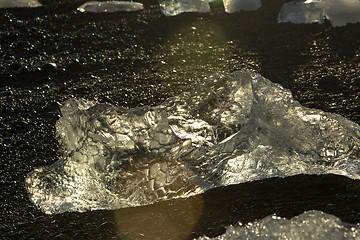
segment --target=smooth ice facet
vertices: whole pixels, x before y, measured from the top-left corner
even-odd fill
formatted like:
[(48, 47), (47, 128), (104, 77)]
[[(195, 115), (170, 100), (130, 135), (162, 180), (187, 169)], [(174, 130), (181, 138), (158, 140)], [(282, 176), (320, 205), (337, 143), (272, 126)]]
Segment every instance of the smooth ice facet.
[(31, 200), (45, 213), (59, 213), (69, 211), (83, 211), (101, 209), (112, 209), (144, 205), (172, 198), (185, 197), (200, 193), (212, 188), (273, 177), (284, 177), (300, 174), (339, 174), (355, 179), (360, 179), (360, 126), (338, 115), (304, 107), (294, 100), (290, 91), (256, 74), (244, 70), (227, 75), (219, 73), (211, 75), (191, 91), (169, 99), (159, 106), (128, 109), (93, 101), (69, 99), (61, 107), (62, 116), (56, 124), (57, 132), (63, 151), (63, 157), (53, 165), (37, 169), (28, 175), (26, 184)]
[(173, 16), (186, 12), (198, 12), (203, 13), (210, 12), (210, 8), (209, 4), (207, 0), (159, 0), (159, 2), (162, 12), (167, 16)]
[(344, 26), (348, 23), (355, 23), (360, 22), (360, 1), (358, 0), (323, 0), (323, 6), (326, 18), (330, 21), (333, 26)]
[(285, 22), (289, 22), (297, 24), (304, 23), (323, 23), (324, 14), (322, 5), (321, 1), (317, 0), (313, 1), (314, 0), (309, 0), (305, 2), (296, 2), (296, 1), (285, 3), (282, 8), (278, 16), (278, 22), (280, 23)]
[(141, 3), (136, 2), (120, 1), (109, 1), (101, 2), (95, 1), (91, 1), (85, 3), (80, 6), (79, 6), (77, 10), (81, 12), (93, 12), (97, 13), (108, 12), (115, 12), (126, 11), (126, 12), (143, 10), (143, 4)]
[(223, 0), (224, 8), (225, 8), (225, 12), (230, 13), (239, 12), (237, 11), (245, 10), (249, 11), (252, 10), (256, 10), (260, 8), (261, 6), (261, 0)]
[(335, 216), (318, 211), (309, 211), (289, 220), (288, 219), (279, 217), (275, 215), (268, 216), (258, 221), (252, 222), (245, 225), (239, 224), (241, 226), (229, 226), (224, 234), (214, 238), (202, 237), (198, 238), (198, 240), (233, 240), (246, 239), (250, 240), (261, 239), (289, 239), (293, 240), (314, 239), (325, 239), (329, 240), (350, 239), (360, 239), (360, 224), (354, 225), (343, 222)]
[(0, 0), (0, 8), (8, 8), (25, 7), (39, 7), (43, 5), (36, 0)]

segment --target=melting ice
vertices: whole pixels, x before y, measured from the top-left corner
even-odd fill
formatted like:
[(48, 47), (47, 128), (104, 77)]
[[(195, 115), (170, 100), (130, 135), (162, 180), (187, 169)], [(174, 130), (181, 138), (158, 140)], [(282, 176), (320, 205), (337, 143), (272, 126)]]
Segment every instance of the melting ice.
[(101, 2), (95, 1), (91, 1), (85, 3), (80, 6), (79, 6), (77, 10), (81, 12), (93, 12), (97, 13), (104, 12), (111, 12), (128, 11), (126, 12), (143, 10), (143, 4), (141, 3), (136, 2), (118, 1), (109, 1)]
[(157, 107), (146, 107), (127, 109), (109, 104), (81, 99), (69, 99), (61, 107), (62, 116), (56, 124), (57, 134), (63, 150), (63, 157), (52, 165), (36, 169), (27, 176), (26, 184), (31, 200), (45, 213), (59, 213), (69, 211), (84, 211), (100, 209), (112, 209), (144, 205), (167, 199), (191, 196), (216, 187), (273, 177), (284, 177), (300, 174), (325, 174), (330, 173), (342, 175), (355, 179), (360, 179), (360, 126), (338, 115), (304, 107), (294, 100), (290, 91), (264, 78), (260, 75), (246, 71), (239, 71), (228, 75), (219, 73), (211, 75), (191, 91), (169, 99)]
[(344, 26), (348, 23), (355, 23), (360, 22), (360, 0), (308, 0), (304, 2), (299, 2), (295, 1), (284, 4), (278, 16), (278, 22), (306, 23), (311, 23), (315, 22), (322, 23), (324, 16), (331, 22), (333, 26)]
[(265, 218), (258, 221), (249, 223), (244, 226), (240, 223), (240, 226), (231, 226), (227, 227), (226, 232), (222, 235), (214, 238), (202, 237), (197, 240), (221, 240), (225, 239), (229, 240), (248, 239), (250, 240), (255, 239), (290, 239), (294, 240), (311, 239), (326, 239), (330, 240), (351, 239), (359, 239), (360, 235), (360, 224), (354, 225), (345, 223), (335, 216), (318, 211), (309, 211), (289, 220), (274, 215), (265, 217)]
[(0, 0), (0, 8), (8, 8), (25, 7), (39, 7), (43, 5), (36, 0)]

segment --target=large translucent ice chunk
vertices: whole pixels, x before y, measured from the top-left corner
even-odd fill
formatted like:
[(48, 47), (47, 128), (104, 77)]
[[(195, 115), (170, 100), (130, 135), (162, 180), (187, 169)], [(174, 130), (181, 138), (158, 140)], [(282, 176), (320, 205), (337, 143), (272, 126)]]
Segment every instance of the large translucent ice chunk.
[(240, 71), (227, 75), (219, 73), (209, 76), (203, 83), (190, 91), (169, 99), (157, 107), (146, 107), (127, 110), (110, 104), (101, 104), (97, 102), (71, 99), (65, 102), (61, 108), (62, 116), (56, 124), (58, 134), (63, 150), (63, 157), (53, 165), (37, 169), (28, 175), (26, 184), (31, 200), (46, 213), (54, 213), (103, 209), (111, 209), (148, 204), (167, 199), (191, 196), (215, 187), (274, 177), (284, 177), (299, 174), (323, 174), (332, 173), (347, 176), (354, 179), (360, 179), (360, 126), (338, 115), (304, 107), (292, 98), (291, 92), (257, 74), (245, 71)]
[(159, 3), (163, 13), (167, 16), (173, 16), (186, 12), (198, 12), (203, 13), (210, 12), (210, 8), (209, 4), (207, 0), (159, 0)]
[(355, 23), (360, 22), (360, 1), (358, 0), (323, 0), (323, 6), (326, 18), (329, 19), (333, 26), (343, 26), (347, 24), (348, 23)]
[(225, 11), (225, 12), (230, 13), (239, 12), (237, 11), (246, 10), (256, 10), (261, 7), (261, 0), (223, 0)]
[(309, 211), (289, 220), (275, 215), (265, 217), (265, 218), (258, 221), (252, 222), (245, 225), (239, 224), (241, 226), (231, 226), (227, 227), (226, 232), (222, 235), (214, 238), (202, 237), (198, 238), (198, 240), (221, 240), (225, 239), (230, 240), (246, 239), (250, 240), (267, 239), (289, 239), (293, 240), (314, 239), (326, 239), (330, 240), (349, 239), (360, 239), (360, 224), (354, 225), (343, 222), (335, 216), (318, 211)]
[(95, 1), (91, 1), (85, 3), (78, 7), (78, 11), (83, 12), (93, 12), (97, 13), (104, 12), (113, 12), (126, 11), (126, 12), (143, 10), (143, 5), (142, 3), (126, 1), (109, 1), (101, 2)]
[(304, 23), (323, 23), (324, 14), (322, 5), (320, 0), (308, 0), (304, 2), (298, 2), (294, 1), (290, 2), (284, 4), (278, 16), (278, 23), (285, 22), (289, 22), (297, 24)]
[(36, 0), (0, 0), (0, 8), (8, 8), (25, 7), (39, 7), (43, 5)]

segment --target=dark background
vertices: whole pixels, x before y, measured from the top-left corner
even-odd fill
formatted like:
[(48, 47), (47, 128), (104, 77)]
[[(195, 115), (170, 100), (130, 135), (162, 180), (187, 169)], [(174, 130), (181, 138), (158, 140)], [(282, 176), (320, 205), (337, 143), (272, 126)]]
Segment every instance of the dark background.
[[(245, 223), (274, 213), (289, 218), (311, 209), (321, 210), (339, 217), (345, 222), (360, 223), (360, 181), (333, 175), (314, 176), (302, 175), (281, 179), (275, 178), (216, 189), (195, 197), (164, 202), (144, 207), (82, 213), (68, 213), (50, 216), (42, 213), (29, 201), (24, 185), (25, 176), (35, 168), (55, 162), (60, 153), (55, 134), (55, 123), (59, 116), (59, 105), (65, 100), (72, 97), (91, 99), (127, 107), (160, 104), (164, 99), (190, 89), (207, 75), (215, 71), (230, 72), (241, 69), (249, 69), (260, 73), (265, 77), (290, 89), (295, 97), (302, 105), (339, 114), (360, 124), (359, 100), (360, 78), (360, 24), (350, 24), (346, 26), (333, 28), (327, 20), (324, 24), (278, 24), (276, 19), (284, 0), (266, 0), (258, 11), (225, 14), (221, 5), (213, 3), (211, 14), (186, 13), (173, 17), (165, 17), (161, 12), (157, 1), (143, 0), (145, 10), (131, 13), (122, 12), (109, 14), (79, 13), (75, 9), (86, 1), (74, 0), (40, 0), (44, 7), (29, 9), (0, 9), (0, 229), (0, 239), (186, 239), (203, 235), (215, 236), (224, 232), (225, 226), (241, 221)], [(48, 63), (56, 63), (56, 68)]]

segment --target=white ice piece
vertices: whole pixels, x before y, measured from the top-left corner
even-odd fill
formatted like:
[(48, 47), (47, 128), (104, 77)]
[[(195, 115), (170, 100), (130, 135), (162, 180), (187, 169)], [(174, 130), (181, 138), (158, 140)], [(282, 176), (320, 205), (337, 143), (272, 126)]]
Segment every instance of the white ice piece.
[(175, 16), (181, 13), (188, 12), (198, 12), (203, 13), (210, 12), (210, 8), (209, 4), (207, 0), (159, 0), (159, 2), (162, 12), (167, 16)]
[(237, 11), (245, 10), (249, 11), (252, 10), (256, 10), (261, 7), (261, 0), (223, 0), (224, 8), (225, 8), (225, 12), (230, 13), (239, 12)]
[(43, 5), (36, 0), (0, 0), (0, 8), (9, 8), (26, 7), (39, 7)]
[(234, 240), (245, 239), (249, 240), (270, 239), (289, 239), (293, 240), (314, 239), (341, 240), (339, 239), (351, 239), (355, 240), (360, 238), (360, 225), (358, 224), (354, 225), (343, 222), (336, 216), (318, 211), (313, 210), (305, 212), (298, 216), (294, 217), (290, 220), (273, 215), (268, 216), (260, 220), (243, 225), (239, 223), (240, 226), (229, 226), (224, 234), (214, 238), (202, 237), (198, 238), (198, 240)]
[(85, 3), (80, 6), (79, 6), (77, 10), (81, 12), (93, 12), (98, 13), (111, 12), (115, 12), (126, 11), (126, 12), (143, 10), (143, 4), (141, 3), (136, 2), (120, 1), (109, 1), (101, 2), (95, 1), (91, 1)]
[(297, 24), (304, 23), (323, 23), (324, 14), (322, 5), (321, 1), (317, 0), (308, 0), (304, 2), (298, 2), (294, 1), (290, 2), (284, 4), (278, 16), (278, 22), (280, 23), (285, 22), (289, 22)]
[(52, 165), (38, 168), (27, 176), (26, 185), (31, 200), (45, 213), (58, 213), (70, 211), (85, 211), (101, 209), (112, 209), (151, 204), (163, 200), (194, 195), (217, 187), (274, 177), (285, 177), (300, 174), (334, 174), (343, 175), (353, 179), (360, 179), (360, 126), (353, 122), (339, 115), (305, 107), (293, 99), (291, 92), (278, 84), (273, 83), (260, 75), (246, 71), (239, 71), (228, 75), (220, 73), (214, 74), (206, 78), (203, 84), (197, 86), (191, 91), (169, 99), (159, 106), (127, 109), (112, 105), (79, 99), (69, 99), (61, 107), (62, 116), (56, 123), (57, 134), (64, 151), (61, 159)]
[(330, 21), (333, 26), (344, 26), (348, 23), (355, 23), (360, 22), (360, 0), (323, 0), (323, 7), (326, 18)]

